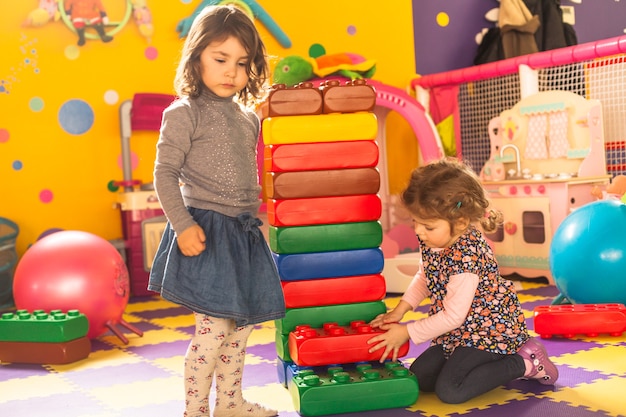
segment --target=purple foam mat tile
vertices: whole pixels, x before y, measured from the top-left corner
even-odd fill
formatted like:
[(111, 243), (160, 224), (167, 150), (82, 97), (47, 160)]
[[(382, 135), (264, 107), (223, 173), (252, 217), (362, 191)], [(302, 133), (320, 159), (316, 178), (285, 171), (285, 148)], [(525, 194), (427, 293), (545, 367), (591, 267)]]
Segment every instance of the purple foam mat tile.
[(589, 370), (567, 366), (557, 366), (559, 373), (559, 377), (556, 383), (556, 388), (563, 387), (574, 387), (582, 384), (586, 384), (596, 380), (606, 380), (617, 374), (608, 374), (593, 370)]
[(129, 300), (129, 304), (137, 303), (141, 303), (153, 301), (157, 301), (162, 298), (156, 293), (153, 295), (149, 295), (137, 296), (131, 295), (130, 299)]
[[(0, 415), (9, 417), (33, 417), (37, 416), (54, 417), (74, 417), (92, 415), (100, 415), (105, 405), (83, 393), (79, 392), (55, 395), (52, 400), (49, 396), (36, 397), (32, 397), (25, 400), (16, 400), (4, 402), (0, 404)], [(111, 415), (116, 415), (112, 412)]]
[(566, 354), (573, 353), (584, 350), (591, 350), (589, 349), (604, 347), (605, 345), (599, 343), (573, 338), (552, 337), (547, 339), (539, 338), (538, 339), (544, 346), (550, 357), (557, 357)]
[[(135, 322), (129, 324), (144, 332), (152, 330), (159, 330), (163, 328), (163, 327), (152, 323), (147, 321), (139, 321)], [(122, 326), (118, 326), (118, 327), (123, 333), (128, 334), (135, 334), (131, 330), (127, 329)]]
[(65, 373), (62, 375), (68, 380), (76, 384), (84, 389), (93, 389), (91, 388), (114, 386), (122, 382), (127, 383), (143, 381), (148, 381), (157, 378), (163, 378), (172, 377), (172, 373), (157, 366), (148, 363), (140, 362), (141, 363), (122, 364), (122, 365), (88, 369)]
[(270, 363), (246, 364), (243, 375), (242, 384), (244, 388), (258, 387), (278, 382), (276, 375), (277, 370), (276, 367), (276, 362)]
[(421, 343), (417, 345), (413, 344), (410, 340), (409, 342), (409, 350), (406, 356), (404, 357), (411, 358), (416, 358), (420, 355), (430, 346), (430, 342), (429, 341)]
[(195, 333), (195, 325), (191, 325), (193, 326), (178, 327), (175, 329), (181, 332), (189, 334), (191, 336), (193, 336)]
[[(522, 400), (514, 400), (508, 403), (500, 405), (499, 404), (491, 405), (485, 409), (471, 409), (471, 417), (500, 417), (505, 416), (526, 417), (549, 416), (586, 417), (594, 417), (607, 416), (607, 413), (592, 411), (582, 407), (575, 406), (565, 403), (557, 402), (547, 398), (528, 397)], [(449, 417), (459, 417), (468, 415), (464, 412), (463, 414), (457, 413), (450, 414)]]
[(182, 341), (164, 342), (154, 344), (128, 347), (126, 350), (144, 358), (148, 360), (167, 358), (184, 355), (189, 345), (189, 340), (180, 340)]
[(544, 286), (519, 290), (518, 289), (518, 294), (530, 295), (550, 297), (555, 297), (560, 294), (560, 290), (555, 286), (550, 285), (548, 286)]
[(145, 311), (141, 311), (133, 312), (132, 315), (146, 320), (165, 318), (169, 318), (177, 316), (194, 314), (190, 310), (184, 307), (180, 306), (176, 306), (174, 307)]
[(544, 394), (557, 391), (561, 385), (559, 380), (555, 385), (545, 385), (535, 380), (529, 379), (516, 379), (503, 386), (509, 390), (515, 390), (525, 394), (531, 393), (535, 395)]
[(93, 338), (95, 339), (91, 339), (91, 352), (100, 351), (104, 351), (117, 349), (116, 346), (112, 345), (97, 338)]
[(276, 357), (276, 343), (269, 343), (267, 344), (260, 344), (249, 346), (247, 347), (246, 351), (248, 354), (252, 354), (260, 358), (265, 359), (272, 361), (275, 361)]
[(0, 364), (0, 382), (10, 380), (12, 379), (25, 378), (33, 376), (45, 375), (51, 373), (43, 365), (35, 364), (3, 363), (5, 364)]
[(552, 298), (549, 298), (545, 299), (540, 299), (526, 302), (522, 302), (521, 305), (524, 310), (527, 310), (533, 312), (536, 307), (543, 306), (547, 306), (551, 304), (552, 300)]

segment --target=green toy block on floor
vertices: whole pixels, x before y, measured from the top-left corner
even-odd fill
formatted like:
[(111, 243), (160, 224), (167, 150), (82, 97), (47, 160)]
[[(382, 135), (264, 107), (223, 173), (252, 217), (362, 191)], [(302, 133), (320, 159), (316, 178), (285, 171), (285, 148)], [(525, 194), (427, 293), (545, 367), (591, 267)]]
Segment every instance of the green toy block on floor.
[(304, 226), (281, 227), (269, 226), (269, 243), (272, 251), (279, 254), (312, 253), (374, 248), (381, 245), (383, 233), (381, 223), (376, 221), (361, 222)]
[(320, 372), (318, 368), (302, 370), (295, 374), (288, 386), (296, 411), (302, 416), (317, 416), (385, 409), (407, 407), (413, 404), (417, 401), (419, 390), (417, 379), (411, 372), (400, 363), (391, 361), (383, 364), (373, 363), (364, 363), (353, 366), (332, 366), (327, 368), (325, 372)]
[(276, 330), (282, 334), (287, 335), (296, 329), (296, 326), (305, 324), (314, 327), (323, 327), (324, 323), (334, 322), (341, 326), (348, 326), (351, 322), (360, 320), (368, 322), (375, 318), (378, 315), (387, 311), (384, 301), (369, 302), (345, 304), (300, 308), (286, 309), (285, 317), (279, 320), (275, 320)]
[(35, 310), (32, 313), (26, 310), (18, 310), (14, 312), (5, 313), (0, 316), (0, 341), (15, 342), (67, 342), (87, 335), (89, 327), (88, 318), (77, 310), (70, 310), (64, 313), (60, 310), (53, 310), (48, 313), (42, 310)]

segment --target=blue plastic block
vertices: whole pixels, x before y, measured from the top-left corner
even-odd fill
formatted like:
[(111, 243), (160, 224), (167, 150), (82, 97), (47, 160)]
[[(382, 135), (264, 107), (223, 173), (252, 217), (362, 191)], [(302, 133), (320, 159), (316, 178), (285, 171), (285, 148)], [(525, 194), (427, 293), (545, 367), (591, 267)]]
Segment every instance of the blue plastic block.
[(295, 254), (273, 254), (281, 280), (285, 281), (324, 278), (343, 277), (356, 275), (375, 274), (382, 272), (384, 265), (384, 254), (380, 248), (370, 248), (357, 250), (322, 252)]

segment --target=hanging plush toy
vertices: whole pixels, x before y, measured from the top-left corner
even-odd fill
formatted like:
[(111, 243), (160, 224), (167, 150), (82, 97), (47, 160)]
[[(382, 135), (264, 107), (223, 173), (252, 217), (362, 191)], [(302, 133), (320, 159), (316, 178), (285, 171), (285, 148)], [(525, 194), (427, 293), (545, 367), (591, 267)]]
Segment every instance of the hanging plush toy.
[(154, 32), (154, 28), (152, 22), (152, 15), (147, 5), (147, 0), (131, 0), (133, 12), (133, 17), (141, 35), (145, 37), (149, 42)]
[(40, 0), (38, 7), (29, 13), (25, 21), (23, 22), (22, 26), (29, 27), (40, 27), (53, 20), (55, 21), (59, 20), (60, 16), (58, 8), (58, 0)]
[(108, 16), (100, 0), (66, 0), (64, 3), (65, 11), (75, 28), (79, 38), (77, 43), (79, 47), (85, 44), (85, 30), (87, 25), (93, 26), (100, 38), (104, 42), (110, 42), (114, 38), (105, 33), (105, 26), (108, 22)]
[(348, 53), (340, 53), (323, 55), (316, 58), (306, 58), (299, 56), (288, 56), (278, 62), (273, 74), (273, 84), (284, 84), (288, 86), (293, 86), (316, 77), (322, 78), (333, 75), (339, 75), (353, 80), (361, 78), (371, 78), (376, 70), (376, 65), (375, 61), (366, 59), (360, 55)]

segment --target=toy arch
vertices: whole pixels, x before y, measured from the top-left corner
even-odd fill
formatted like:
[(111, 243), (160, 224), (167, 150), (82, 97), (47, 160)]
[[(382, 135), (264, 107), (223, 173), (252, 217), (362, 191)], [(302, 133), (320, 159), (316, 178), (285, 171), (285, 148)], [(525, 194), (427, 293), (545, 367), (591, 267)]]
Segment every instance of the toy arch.
[[(133, 8), (131, 0), (125, 0), (126, 6), (125, 12), (123, 17), (121, 21), (117, 22), (109, 22), (106, 26), (113, 27), (105, 33), (111, 36), (116, 34), (123, 29), (123, 28), (129, 21), (132, 14)], [(76, 32), (76, 30), (69, 16), (65, 13), (64, 0), (59, 0), (58, 5), (60, 16), (64, 23), (71, 31)], [(99, 39), (98, 35), (91, 33), (85, 33), (85, 38), (93, 40), (95, 39)]]

